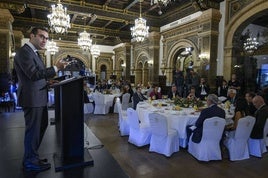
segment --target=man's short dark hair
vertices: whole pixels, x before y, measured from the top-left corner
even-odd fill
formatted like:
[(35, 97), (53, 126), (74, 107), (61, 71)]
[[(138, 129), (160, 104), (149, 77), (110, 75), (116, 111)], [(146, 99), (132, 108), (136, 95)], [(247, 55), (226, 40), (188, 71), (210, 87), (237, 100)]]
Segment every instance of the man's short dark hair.
[(39, 30), (40, 30), (44, 31), (49, 32), (47, 28), (45, 27), (33, 27), (31, 30), (30, 34), (32, 34), (37, 35), (38, 31)]

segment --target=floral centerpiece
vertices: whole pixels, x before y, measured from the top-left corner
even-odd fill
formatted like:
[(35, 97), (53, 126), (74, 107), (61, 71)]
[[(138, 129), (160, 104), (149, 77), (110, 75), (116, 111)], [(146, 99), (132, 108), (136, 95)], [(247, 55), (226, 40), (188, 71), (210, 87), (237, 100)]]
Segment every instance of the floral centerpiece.
[(187, 108), (191, 106), (192, 107), (198, 107), (196, 108), (203, 107), (204, 105), (204, 103), (198, 98), (182, 98), (178, 97), (174, 99), (174, 105), (177, 105), (181, 107)]
[(111, 90), (107, 89), (104, 89), (103, 92), (103, 94), (112, 94)]

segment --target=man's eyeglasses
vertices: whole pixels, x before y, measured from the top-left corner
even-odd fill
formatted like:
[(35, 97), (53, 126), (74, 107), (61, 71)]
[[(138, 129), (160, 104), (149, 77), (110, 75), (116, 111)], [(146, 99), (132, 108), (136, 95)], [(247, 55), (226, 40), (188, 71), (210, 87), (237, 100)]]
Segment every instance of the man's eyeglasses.
[(41, 34), (36, 34), (43, 40), (49, 40), (49, 37), (45, 37), (45, 36)]

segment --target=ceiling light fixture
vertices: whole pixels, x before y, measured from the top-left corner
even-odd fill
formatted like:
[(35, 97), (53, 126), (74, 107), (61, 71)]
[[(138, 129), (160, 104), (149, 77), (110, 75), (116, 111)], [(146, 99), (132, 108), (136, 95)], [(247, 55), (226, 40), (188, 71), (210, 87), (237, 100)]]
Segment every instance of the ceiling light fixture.
[(151, 0), (151, 5), (156, 4), (161, 4), (165, 6), (166, 6), (172, 1), (170, 0)]
[(100, 56), (100, 50), (98, 45), (96, 45), (96, 43), (92, 45), (91, 50), (91, 55), (94, 57), (92, 58), (96, 58)]
[[(86, 32), (85, 28), (84, 31), (79, 34), (78, 43), (78, 44), (80, 47), (81, 48), (85, 51), (87, 50), (91, 50), (90, 49), (92, 45), (92, 39), (90, 38), (90, 34)], [(85, 21), (86, 21), (86, 17), (83, 17)], [(85, 24), (86, 26), (86, 23)]]
[(144, 41), (145, 37), (148, 37), (149, 33), (149, 31), (148, 33), (149, 28), (150, 27), (146, 26), (146, 20), (142, 18), (141, 13), (141, 2), (143, 2), (143, 0), (140, 0), (140, 17), (136, 19), (135, 20), (135, 24), (132, 28), (131, 26), (131, 34), (133, 38), (134, 39), (138, 42), (140, 42)]
[(50, 52), (51, 55), (54, 55), (58, 52), (59, 48), (56, 44), (57, 43), (53, 41), (53, 38), (52, 40), (47, 42), (47, 44), (46, 48), (48, 52)]
[(70, 17), (67, 13), (67, 9), (65, 8), (63, 8), (63, 6), (60, 1), (61, 0), (58, 0), (57, 7), (55, 7), (55, 5), (50, 6), (52, 7), (52, 13), (48, 15), (47, 14), (48, 19), (48, 23), (50, 27), (52, 32), (61, 33), (67, 33), (68, 28), (70, 28)]
[(258, 40), (259, 36), (259, 33), (256, 38), (253, 38), (251, 32), (250, 33), (249, 28), (246, 33), (247, 38), (245, 40), (243, 45), (245, 53), (249, 55), (253, 55), (254, 53), (258, 48), (259, 44)]

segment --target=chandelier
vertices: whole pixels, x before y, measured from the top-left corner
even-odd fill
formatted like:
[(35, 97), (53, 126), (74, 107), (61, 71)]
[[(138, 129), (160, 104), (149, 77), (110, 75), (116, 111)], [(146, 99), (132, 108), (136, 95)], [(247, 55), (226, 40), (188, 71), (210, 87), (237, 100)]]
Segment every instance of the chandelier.
[(81, 48), (85, 51), (87, 50), (91, 50), (90, 49), (92, 45), (92, 39), (90, 38), (90, 34), (85, 31), (87, 30), (85, 30), (79, 34), (78, 43), (78, 44), (80, 47)]
[(134, 39), (138, 42), (140, 42), (144, 41), (145, 37), (148, 37), (149, 31), (148, 33), (149, 28), (150, 27), (146, 26), (146, 20), (142, 18), (141, 13), (141, 2), (144, 0), (140, 0), (140, 17), (137, 19), (135, 19), (135, 24), (132, 28), (131, 26), (131, 34), (133, 38)]
[(51, 55), (55, 55), (55, 53), (57, 53), (59, 49), (59, 47), (57, 47), (56, 42), (53, 41), (53, 39), (50, 41), (48, 41), (46, 48), (48, 52), (50, 52)]
[(244, 49), (246, 53), (251, 54), (252, 54), (257, 50), (259, 43), (256, 38), (249, 37), (249, 39), (248, 37), (244, 43)]
[(244, 50), (247, 54), (252, 55), (253, 55), (253, 54), (257, 49), (259, 45), (258, 38), (255, 38), (251, 37), (251, 34), (249, 30), (248, 30), (246, 35), (249, 36), (245, 39), (244, 44)]
[(100, 50), (98, 45), (94, 44), (93, 46), (92, 44), (91, 51), (91, 55), (94, 57), (92, 58), (96, 58), (100, 56)]
[(67, 33), (67, 29), (70, 28), (70, 17), (67, 13), (67, 9), (65, 8), (63, 8), (62, 3), (61, 5), (60, 0), (58, 0), (57, 7), (55, 7), (55, 5), (50, 6), (52, 7), (52, 13), (48, 15), (47, 14), (48, 20), (48, 22), (52, 32), (61, 33)]
[(169, 4), (171, 0), (151, 0), (151, 5), (156, 4), (164, 4), (162, 5), (167, 6), (167, 4)]

